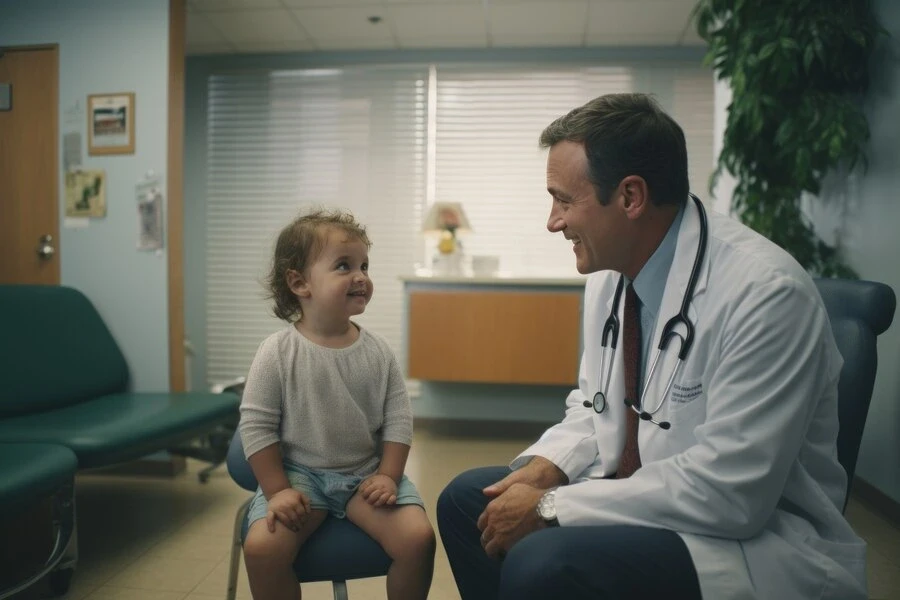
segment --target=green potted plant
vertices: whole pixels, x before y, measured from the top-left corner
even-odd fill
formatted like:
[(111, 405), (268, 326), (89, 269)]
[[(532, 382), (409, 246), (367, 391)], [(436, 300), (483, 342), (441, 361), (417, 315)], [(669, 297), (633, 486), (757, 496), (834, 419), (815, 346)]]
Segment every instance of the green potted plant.
[(711, 188), (724, 168), (737, 179), (732, 199), (733, 210), (742, 221), (787, 250), (811, 273), (822, 276), (855, 277), (855, 273), (842, 259), (839, 248), (822, 241), (801, 209), (803, 194), (818, 195), (827, 173), (865, 166), (869, 129), (861, 101), (868, 87), (868, 62), (881, 29), (869, 0), (700, 0), (695, 12), (699, 35), (708, 43), (707, 62), (712, 64), (718, 78), (729, 81), (732, 91), (722, 149), (711, 182)]

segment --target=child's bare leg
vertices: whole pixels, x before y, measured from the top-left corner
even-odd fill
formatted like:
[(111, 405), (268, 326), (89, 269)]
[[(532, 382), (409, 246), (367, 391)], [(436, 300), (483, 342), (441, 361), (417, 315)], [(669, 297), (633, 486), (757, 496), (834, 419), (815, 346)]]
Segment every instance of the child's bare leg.
[(380, 544), (393, 561), (387, 576), (387, 595), (389, 600), (426, 600), (431, 584), (436, 544), (435, 534), (424, 510), (419, 505), (372, 507), (357, 492), (347, 505), (347, 518), (361, 528)]
[(323, 521), (328, 512), (321, 510), (312, 510), (306, 522), (296, 533), (276, 520), (275, 533), (269, 532), (265, 518), (252, 522), (243, 546), (243, 551), (251, 590), (254, 600), (297, 600), (301, 597), (300, 590), (292, 565), (301, 546)]

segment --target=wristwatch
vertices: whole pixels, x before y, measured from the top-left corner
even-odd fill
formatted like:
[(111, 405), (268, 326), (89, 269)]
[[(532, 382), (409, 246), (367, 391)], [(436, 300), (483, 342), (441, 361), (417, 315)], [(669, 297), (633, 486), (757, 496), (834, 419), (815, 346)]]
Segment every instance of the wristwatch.
[(540, 499), (537, 505), (536, 511), (539, 517), (549, 526), (559, 526), (555, 504), (555, 500), (557, 488), (555, 487), (547, 491)]

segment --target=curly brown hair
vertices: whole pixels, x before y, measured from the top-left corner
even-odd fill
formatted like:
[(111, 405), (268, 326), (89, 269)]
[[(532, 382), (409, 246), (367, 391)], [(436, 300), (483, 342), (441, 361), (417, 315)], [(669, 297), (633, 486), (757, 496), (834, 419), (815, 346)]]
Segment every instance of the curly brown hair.
[(281, 231), (276, 242), (273, 261), (267, 280), (268, 298), (274, 301), (272, 310), (278, 318), (291, 322), (300, 319), (302, 315), (299, 300), (291, 290), (287, 282), (287, 274), (290, 269), (303, 274), (321, 252), (327, 239), (325, 233), (331, 229), (337, 229), (366, 244), (367, 248), (371, 248), (371, 243), (365, 229), (349, 211), (318, 209), (298, 217)]

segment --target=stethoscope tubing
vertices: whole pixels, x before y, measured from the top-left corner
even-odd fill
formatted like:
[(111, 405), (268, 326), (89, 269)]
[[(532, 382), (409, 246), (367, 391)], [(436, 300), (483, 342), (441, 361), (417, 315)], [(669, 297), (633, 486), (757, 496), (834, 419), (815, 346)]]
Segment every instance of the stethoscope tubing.
[[(679, 312), (667, 321), (664, 327), (638, 402), (634, 403), (625, 398), (625, 403), (643, 419), (651, 422), (665, 429), (670, 429), (670, 424), (665, 421), (656, 421), (653, 417), (660, 409), (671, 391), (674, 382), (694, 341), (694, 326), (688, 315), (689, 307), (693, 298), (701, 267), (707, 249), (708, 229), (707, 215), (700, 199), (695, 194), (690, 194), (697, 208), (700, 219), (700, 238), (686, 289)], [(620, 324), (618, 314), (622, 291), (624, 287), (624, 275), (620, 275), (615, 292), (611, 311), (604, 324), (601, 342), (600, 384), (592, 402), (584, 401), (585, 407), (592, 408), (598, 415), (606, 410), (608, 389), (612, 374)], [(662, 354), (673, 337), (679, 338), (681, 342), (676, 364), (656, 405), (652, 410), (646, 410), (644, 403), (645, 399)], [(684, 326), (686, 331), (684, 336), (675, 331), (675, 327), (680, 324)]]

